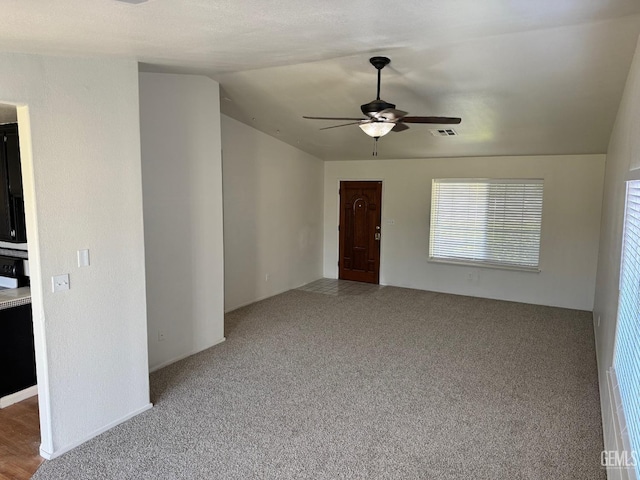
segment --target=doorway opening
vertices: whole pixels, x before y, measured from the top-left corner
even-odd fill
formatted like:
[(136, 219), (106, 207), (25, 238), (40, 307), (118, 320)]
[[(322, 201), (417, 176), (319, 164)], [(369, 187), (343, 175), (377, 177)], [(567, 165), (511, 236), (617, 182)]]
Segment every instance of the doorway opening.
[(382, 207), (382, 181), (341, 181), (339, 192), (340, 215), (339, 226), (339, 279), (378, 284), (380, 276), (381, 213)]
[[(30, 174), (32, 165), (29, 148), (21, 149), (21, 144), (29, 146), (28, 107), (0, 102), (0, 320), (0, 357), (4, 371), (0, 383), (0, 430), (7, 435), (0, 435), (0, 449), (5, 453), (0, 477), (4, 473), (13, 478), (30, 478), (44, 459), (39, 454), (39, 448), (43, 437), (41, 433), (42, 406), (36, 379), (36, 349), (35, 332), (30, 279), (32, 273), (39, 273), (39, 262), (35, 261), (36, 255), (31, 258), (34, 228), (33, 183)], [(31, 221), (28, 235), (26, 217)], [(41, 393), (47, 394), (40, 384)], [(24, 135), (26, 141), (19, 140)]]

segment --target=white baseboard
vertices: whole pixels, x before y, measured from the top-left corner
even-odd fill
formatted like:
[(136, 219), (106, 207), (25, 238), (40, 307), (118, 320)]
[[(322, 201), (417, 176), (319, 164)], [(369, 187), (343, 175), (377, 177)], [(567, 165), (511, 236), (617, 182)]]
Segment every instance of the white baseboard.
[(169, 365), (186, 358), (205, 350), (221, 343), (227, 339), (223, 337), (215, 341), (210, 345), (198, 350), (181, 355), (156, 365), (150, 367), (149, 373), (152, 373)]
[(35, 385), (23, 390), (0, 398), (0, 409), (5, 408), (26, 399), (34, 396), (38, 394), (38, 390), (37, 385)]
[(281, 294), (289, 291), (297, 289), (303, 286), (326, 277), (320, 277), (315, 280), (312, 280), (308, 282), (305, 282), (296, 286), (291, 286), (257, 298), (231, 307), (227, 309), (225, 305), (225, 314), (229, 313), (244, 307)]
[(104, 426), (96, 430), (80, 440), (59, 449), (53, 452), (49, 452), (40, 447), (40, 455), (47, 460), (51, 460), (69, 451), (91, 439), (143, 412), (152, 408), (153, 404), (149, 403), (144, 406), (119, 419)]
[[(274, 296), (279, 295), (288, 291), (292, 288), (288, 288), (281, 291), (276, 291), (275, 293), (271, 293), (246, 302), (240, 304), (232, 307), (228, 309), (225, 309), (224, 314), (229, 313), (249, 305), (265, 300)], [(293, 288), (298, 288), (297, 286)]]

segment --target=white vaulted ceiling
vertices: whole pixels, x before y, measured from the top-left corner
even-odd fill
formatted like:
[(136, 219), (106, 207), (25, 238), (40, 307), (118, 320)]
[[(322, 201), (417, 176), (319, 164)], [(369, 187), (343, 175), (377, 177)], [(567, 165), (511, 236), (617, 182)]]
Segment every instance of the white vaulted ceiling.
[(254, 0), (150, 0), (137, 6), (112, 0), (4, 0), (0, 16), (0, 48), (5, 51), (70, 55), (107, 55), (133, 57), (140, 61), (144, 70), (208, 74), (222, 84), (222, 112), (324, 159), (371, 158), (372, 140), (354, 126), (322, 131), (317, 130), (333, 123), (301, 119), (302, 115), (327, 116), (359, 116), (359, 106), (375, 98), (376, 72), (367, 61), (371, 55), (388, 55), (393, 63), (382, 71), (382, 98), (413, 115), (461, 116), (457, 137), (435, 137), (429, 134), (430, 125), (412, 125), (409, 131), (390, 134), (379, 141), (379, 158), (594, 153), (605, 152), (640, 29), (640, 3), (636, 0), (439, 0), (368, 1)]

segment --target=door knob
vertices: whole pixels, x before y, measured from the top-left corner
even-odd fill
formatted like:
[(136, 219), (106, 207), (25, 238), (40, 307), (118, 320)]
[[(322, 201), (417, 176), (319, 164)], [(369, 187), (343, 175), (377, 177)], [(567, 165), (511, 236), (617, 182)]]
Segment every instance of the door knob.
[(375, 240), (379, 241), (381, 237), (381, 234), (378, 232), (376, 232), (374, 237), (375, 239)]

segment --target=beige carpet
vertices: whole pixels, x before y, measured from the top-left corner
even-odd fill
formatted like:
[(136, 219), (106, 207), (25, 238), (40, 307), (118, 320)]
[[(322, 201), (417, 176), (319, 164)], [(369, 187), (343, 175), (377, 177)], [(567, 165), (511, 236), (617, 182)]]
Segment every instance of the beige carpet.
[(226, 315), (228, 341), (151, 375), (154, 408), (53, 461), (45, 462), (34, 478), (39, 479), (302, 479), (495, 479), (585, 480), (606, 478), (599, 464), (602, 438), (591, 313), (388, 287), (355, 295), (333, 295), (293, 290)]

